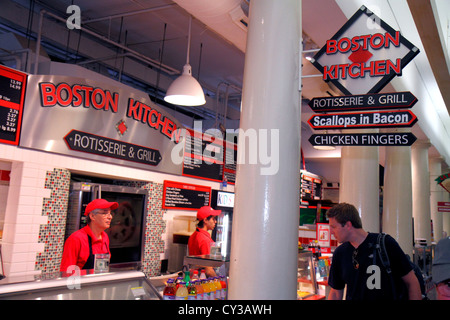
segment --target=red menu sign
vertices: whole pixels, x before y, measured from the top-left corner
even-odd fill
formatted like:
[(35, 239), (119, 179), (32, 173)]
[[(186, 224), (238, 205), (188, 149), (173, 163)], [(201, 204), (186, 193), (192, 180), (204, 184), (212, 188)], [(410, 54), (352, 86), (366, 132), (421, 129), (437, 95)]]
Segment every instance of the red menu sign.
[(19, 139), (24, 101), (27, 76), (26, 74), (13, 69), (8, 68), (4, 66), (0, 66), (0, 142), (14, 145), (18, 145)]
[(204, 206), (210, 206), (211, 191), (211, 187), (204, 186), (165, 180), (163, 186), (163, 195), (162, 208), (165, 209), (192, 210), (196, 210)]

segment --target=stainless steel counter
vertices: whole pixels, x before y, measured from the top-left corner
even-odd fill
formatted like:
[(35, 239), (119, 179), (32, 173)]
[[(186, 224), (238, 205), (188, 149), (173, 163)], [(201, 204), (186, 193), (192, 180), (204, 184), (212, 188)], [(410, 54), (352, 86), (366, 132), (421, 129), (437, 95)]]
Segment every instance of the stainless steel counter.
[(0, 282), (0, 300), (110, 300), (158, 300), (162, 299), (161, 293), (164, 287), (164, 281), (162, 277), (150, 278), (146, 278), (145, 274), (139, 271), (120, 271), (113, 272), (64, 277), (56, 275), (50, 279), (5, 279)]

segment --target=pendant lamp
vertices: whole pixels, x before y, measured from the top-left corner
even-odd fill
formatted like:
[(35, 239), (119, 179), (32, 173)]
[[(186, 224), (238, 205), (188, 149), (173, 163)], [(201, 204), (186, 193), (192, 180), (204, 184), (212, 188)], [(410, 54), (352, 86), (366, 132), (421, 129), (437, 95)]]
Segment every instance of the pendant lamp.
[(192, 106), (196, 106), (205, 104), (206, 102), (203, 90), (201, 86), (198, 82), (192, 75), (192, 69), (189, 63), (191, 32), (192, 17), (190, 15), (189, 24), (189, 31), (188, 40), (187, 55), (186, 64), (184, 65), (182, 74), (176, 79), (172, 83), (169, 87), (164, 98), (165, 101), (175, 105)]

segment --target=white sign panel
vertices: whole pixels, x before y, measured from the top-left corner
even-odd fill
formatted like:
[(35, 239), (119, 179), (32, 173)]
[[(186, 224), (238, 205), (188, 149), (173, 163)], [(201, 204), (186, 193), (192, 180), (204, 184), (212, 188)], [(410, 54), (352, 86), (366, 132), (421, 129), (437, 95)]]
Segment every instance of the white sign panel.
[(316, 226), (316, 238), (318, 242), (318, 243), (321, 248), (326, 247), (326, 248), (331, 246), (331, 235), (330, 228), (329, 224), (325, 223), (317, 223)]
[(19, 146), (90, 159), (110, 163), (181, 175), (182, 171), (182, 164), (172, 162), (171, 153), (178, 141), (175, 135), (179, 135), (178, 128), (183, 127), (175, 118), (154, 104), (145, 93), (121, 85), (115, 86), (81, 78), (47, 75), (29, 75), (21, 134)]
[(326, 44), (314, 57), (311, 61), (315, 67), (323, 73), (323, 80), (330, 81), (341, 91), (346, 95), (373, 93), (379, 92), (393, 77), (401, 75), (402, 69), (419, 53), (419, 49), (402, 36), (399, 32), (392, 28), (367, 8), (362, 6), (348, 21)]

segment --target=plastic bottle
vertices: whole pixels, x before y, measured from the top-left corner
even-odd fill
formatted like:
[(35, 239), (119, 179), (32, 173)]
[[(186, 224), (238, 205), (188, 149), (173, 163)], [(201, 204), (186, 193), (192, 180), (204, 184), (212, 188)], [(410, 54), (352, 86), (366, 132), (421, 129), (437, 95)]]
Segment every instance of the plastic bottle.
[(210, 300), (216, 300), (216, 288), (214, 284), (213, 279), (214, 278), (210, 277), (207, 280), (209, 281), (207, 282), (210, 289)]
[(197, 298), (197, 291), (194, 283), (191, 280), (191, 282), (187, 284), (188, 296), (187, 300), (196, 300)]
[(167, 282), (165, 289), (164, 287), (163, 296), (163, 300), (175, 300), (176, 289), (175, 284), (173, 279), (168, 279)]
[(215, 300), (222, 300), (222, 288), (221, 284), (219, 280), (219, 277), (214, 277), (214, 278), (213, 282), (216, 290), (216, 296)]
[(227, 298), (227, 285), (226, 278), (225, 276), (221, 276), (220, 279), (221, 284), (222, 288), (222, 300), (226, 300)]
[(205, 269), (201, 269), (200, 281), (201, 280), (205, 280), (207, 278), (205, 273)]
[(183, 281), (186, 283), (187, 286), (191, 280), (190, 277), (190, 273), (189, 268), (188, 270), (186, 266), (186, 270), (183, 271), (184, 273)]
[(204, 290), (200, 280), (196, 280), (194, 281), (197, 292), (197, 300), (203, 300), (204, 298)]
[(183, 281), (181, 281), (177, 290), (176, 291), (176, 295), (175, 300), (187, 300), (188, 298), (188, 291), (186, 285), (187, 284)]
[(203, 288), (204, 292), (203, 296), (203, 300), (210, 300), (211, 291), (209, 286), (208, 281), (207, 279), (203, 279), (201, 282), (201, 284)]
[(180, 287), (180, 283), (184, 280), (183, 279), (182, 277), (177, 277), (177, 279), (175, 283), (176, 283), (176, 288), (178, 289)]
[(197, 280), (199, 280), (198, 271), (199, 270), (193, 270), (193, 273), (191, 279), (192, 281)]

